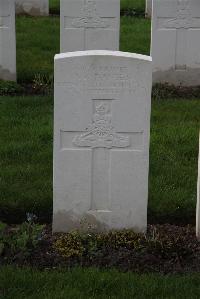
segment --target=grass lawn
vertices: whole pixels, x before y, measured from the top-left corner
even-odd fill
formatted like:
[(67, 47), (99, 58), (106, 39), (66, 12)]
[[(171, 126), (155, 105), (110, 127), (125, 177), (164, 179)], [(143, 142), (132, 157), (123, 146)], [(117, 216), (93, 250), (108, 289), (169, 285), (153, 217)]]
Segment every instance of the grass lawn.
[(56, 270), (40, 272), (28, 269), (21, 270), (13, 267), (2, 267), (0, 274), (0, 295), (2, 299), (9, 299), (13, 298), (18, 299), (64, 299), (68, 298), (72, 299), (88, 299), (92, 298), (97, 299), (112, 299), (116, 298), (123, 299), (127, 299), (131, 298), (138, 299), (199, 299), (200, 289), (199, 278), (199, 274), (177, 276), (173, 275), (168, 276), (150, 275), (141, 275), (129, 273), (121, 273), (114, 270), (104, 271), (100, 271), (96, 269), (74, 269), (70, 271), (64, 270), (60, 271)]
[(42, 97), (11, 98), (6, 97), (0, 99), (0, 134), (1, 138), (0, 149), (0, 166), (1, 170), (0, 189), (0, 214), (7, 215), (7, 220), (14, 221), (23, 217), (24, 213), (35, 210), (37, 214), (42, 215), (45, 219), (50, 218), (52, 202), (52, 128), (53, 102), (52, 98)]
[(17, 46), (17, 72), (18, 82), (28, 82), (32, 81), (37, 74), (47, 75), (48, 76), (53, 74), (53, 63), (54, 55), (59, 52), (59, 45), (60, 41), (59, 34), (59, 17), (42, 17), (38, 18), (19, 16), (16, 20)]
[[(17, 74), (19, 82), (29, 82), (33, 80), (37, 74), (48, 76), (53, 74), (53, 59), (55, 54), (59, 52), (59, 45), (60, 41), (59, 32), (60, 28), (59, 21), (59, 17), (42, 17), (38, 18), (19, 16), (16, 21), (17, 43)], [(150, 20), (141, 18), (121, 17), (121, 36), (120, 49), (127, 52), (128, 51), (143, 54), (149, 54), (150, 42)]]
[(198, 142), (198, 138), (200, 123), (200, 100), (172, 100), (154, 102), (152, 108), (151, 137), (150, 160), (150, 179), (149, 202), (149, 220), (156, 222), (186, 223), (195, 223), (196, 194), (197, 172)]
[[(50, 220), (52, 212), (52, 145), (53, 139), (52, 135), (53, 99), (49, 97), (41, 97), (0, 97), (0, 134), (1, 138), (0, 149), (0, 167), (1, 171), (0, 186), (0, 218), (10, 222), (21, 221), (27, 212), (34, 212), (43, 220)], [(198, 138), (200, 107), (199, 100), (173, 100), (154, 101), (152, 107), (151, 145), (150, 158), (149, 219), (152, 222), (192, 223), (195, 219), (196, 191), (198, 144)]]
[(145, 11), (145, 0), (123, 0), (119, 1), (121, 2), (121, 10), (125, 10), (130, 9), (137, 11)]

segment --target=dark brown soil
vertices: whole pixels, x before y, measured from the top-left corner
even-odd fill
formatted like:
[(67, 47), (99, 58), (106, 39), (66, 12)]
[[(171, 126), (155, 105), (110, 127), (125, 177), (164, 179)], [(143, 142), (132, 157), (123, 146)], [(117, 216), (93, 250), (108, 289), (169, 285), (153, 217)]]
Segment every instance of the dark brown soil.
[(196, 238), (194, 228), (189, 226), (185, 227), (180, 227), (166, 224), (162, 225), (149, 226), (147, 236), (141, 235), (140, 240), (140, 246), (135, 248), (130, 248), (129, 242), (116, 247), (113, 243), (113, 241), (108, 242), (99, 248), (97, 248), (93, 251), (89, 251), (86, 249), (82, 255), (78, 257), (76, 256), (68, 258), (62, 257), (56, 249), (55, 251), (53, 244), (62, 234), (52, 235), (50, 227), (47, 227), (44, 232), (43, 237), (36, 249), (32, 251), (30, 255), (26, 256), (18, 255), (12, 259), (5, 255), (1, 257), (0, 264), (16, 264), (20, 266), (27, 265), (41, 269), (62, 267), (67, 268), (76, 266), (87, 267), (93, 266), (103, 268), (116, 268), (122, 271), (145, 272), (156, 272), (165, 274), (170, 273), (200, 272), (200, 243)]

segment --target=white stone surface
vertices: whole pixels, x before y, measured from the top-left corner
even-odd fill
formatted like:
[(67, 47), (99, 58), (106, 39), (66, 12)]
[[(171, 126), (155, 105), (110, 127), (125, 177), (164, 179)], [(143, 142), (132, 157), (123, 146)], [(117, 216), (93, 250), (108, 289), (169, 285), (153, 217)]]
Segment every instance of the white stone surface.
[(146, 0), (146, 8), (145, 13), (146, 17), (151, 18), (152, 12), (152, 1), (154, 0)]
[(120, 0), (60, 0), (60, 50), (61, 53), (73, 51), (94, 50), (119, 50), (119, 40), (120, 18)]
[(168, 82), (177, 85), (193, 86), (200, 85), (200, 0), (154, 0), (153, 4), (152, 31), (152, 46), (151, 53), (153, 61), (153, 82)]
[(149, 142), (152, 72), (151, 57), (120, 52), (104, 51), (86, 51), (84, 52), (72, 52), (55, 56), (55, 83), (54, 146), (54, 191), (53, 228), (54, 232), (65, 232), (75, 228), (82, 229), (90, 227), (97, 230), (132, 228), (140, 233), (146, 230), (147, 220), (148, 177), (149, 161)]
[(25, 14), (33, 16), (48, 16), (49, 14), (49, 0), (15, 0), (16, 4), (16, 14)]
[(198, 174), (197, 191), (197, 203), (196, 220), (196, 234), (198, 239), (200, 239), (200, 134), (199, 137), (199, 151), (198, 168)]
[(16, 48), (15, 25), (15, 5), (13, 0), (0, 0), (0, 79), (7, 80), (15, 81), (16, 79)]

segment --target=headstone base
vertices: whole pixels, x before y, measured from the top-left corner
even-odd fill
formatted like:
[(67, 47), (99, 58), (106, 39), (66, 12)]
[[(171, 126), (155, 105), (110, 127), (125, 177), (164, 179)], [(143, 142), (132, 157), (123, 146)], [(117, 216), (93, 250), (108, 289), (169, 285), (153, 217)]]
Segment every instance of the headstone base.
[(200, 85), (200, 68), (197, 68), (193, 69), (187, 68), (187, 70), (176, 70), (172, 69), (167, 71), (161, 71), (153, 72), (153, 83), (166, 83), (171, 84), (177, 86), (184, 86), (189, 87), (196, 86)]

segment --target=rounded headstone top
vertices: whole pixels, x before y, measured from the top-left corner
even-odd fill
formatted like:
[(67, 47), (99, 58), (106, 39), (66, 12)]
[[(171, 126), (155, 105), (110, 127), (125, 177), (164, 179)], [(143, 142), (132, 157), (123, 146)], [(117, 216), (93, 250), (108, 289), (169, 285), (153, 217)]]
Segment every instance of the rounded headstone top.
[(69, 52), (57, 54), (55, 56), (55, 60), (60, 59), (62, 59), (72, 57), (79, 57), (96, 56), (108, 56), (117, 57), (132, 58), (151, 62), (152, 60), (151, 56), (144, 55), (133, 53), (119, 51), (101, 50), (88, 50), (86, 51), (81, 51)]

